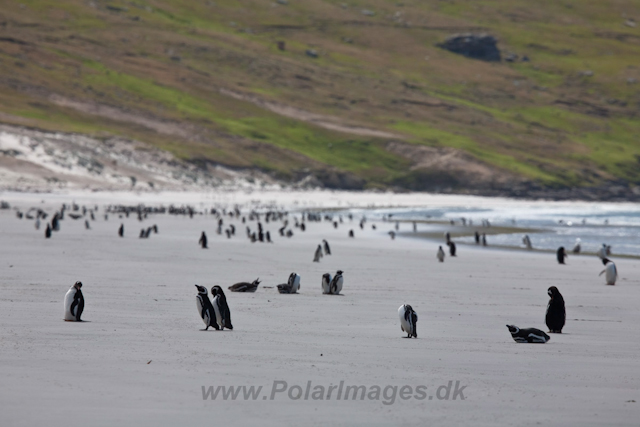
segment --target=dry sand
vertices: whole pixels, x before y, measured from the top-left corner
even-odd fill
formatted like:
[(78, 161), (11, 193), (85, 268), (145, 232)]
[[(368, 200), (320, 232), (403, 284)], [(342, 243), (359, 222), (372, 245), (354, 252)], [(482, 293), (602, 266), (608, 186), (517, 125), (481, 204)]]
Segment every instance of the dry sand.
[[(458, 246), (459, 256), (438, 264), (435, 256), (439, 242), (403, 237), (389, 240), (390, 224), (378, 224), (378, 231), (360, 231), (355, 220), (335, 230), (327, 223), (308, 223), (307, 231), (287, 240), (277, 236), (277, 224), (269, 225), (275, 244), (251, 244), (244, 236), (244, 226), (237, 224), (239, 236), (231, 240), (215, 234), (215, 219), (205, 216), (195, 218), (151, 217), (141, 225), (133, 216), (122, 221), (111, 215), (107, 222), (100, 214), (88, 232), (81, 220), (65, 219), (50, 241), (28, 221), (16, 219), (13, 211), (0, 211), (0, 308), (2, 324), (0, 331), (0, 426), (229, 425), (637, 425), (640, 412), (639, 377), (640, 265), (635, 260), (616, 260), (621, 278), (615, 287), (604, 285), (600, 262), (594, 257), (570, 257), (568, 266), (557, 265), (554, 255)], [(292, 400), (283, 392), (269, 399), (274, 381), (286, 381), (289, 386), (345, 385), (427, 387), (427, 396), (435, 396), (438, 385), (461, 381), (465, 400), (409, 399), (351, 400)], [(194, 284), (226, 286), (258, 277), (264, 282), (255, 294), (227, 293), (235, 330), (200, 332), (203, 325), (196, 311)], [(548, 286), (558, 286), (568, 304), (565, 332), (544, 345), (515, 344), (504, 324), (543, 328)], [(203, 400), (202, 386), (244, 386), (264, 386), (256, 401)], [(62, 303), (66, 290), (77, 280), (82, 280), (86, 304), (83, 323), (63, 322)], [(410, 303), (419, 314), (418, 339), (404, 339), (396, 312), (402, 303)], [(321, 274), (344, 269), (343, 297), (321, 295)], [(282, 295), (266, 287), (284, 282), (293, 270), (303, 277), (300, 295)], [(27, 206), (38, 199), (71, 201), (69, 196), (13, 195), (4, 198)], [(326, 237), (334, 254), (312, 263), (314, 248)], [(156, 223), (160, 234), (138, 240), (139, 229)], [(201, 250), (196, 243), (202, 230), (208, 231), (210, 250)], [(125, 238), (117, 238), (119, 223), (125, 223)], [(229, 201), (254, 197), (246, 195), (225, 195)], [(355, 228), (356, 239), (347, 238), (348, 228)], [(220, 201), (209, 194), (198, 201)], [(94, 201), (101, 196), (88, 194), (84, 199)], [(291, 196), (282, 196), (282, 203), (291, 203)]]

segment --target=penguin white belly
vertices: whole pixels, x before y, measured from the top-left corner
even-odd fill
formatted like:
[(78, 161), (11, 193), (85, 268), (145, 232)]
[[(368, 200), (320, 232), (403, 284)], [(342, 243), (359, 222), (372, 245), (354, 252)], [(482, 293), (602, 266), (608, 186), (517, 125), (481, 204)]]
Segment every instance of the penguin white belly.
[(605, 271), (606, 269), (605, 275), (607, 284), (612, 285), (614, 285), (616, 281), (617, 277), (617, 272), (615, 264), (611, 263), (609, 263), (606, 267)]
[(293, 281), (291, 292), (291, 293), (295, 293), (299, 290), (300, 286), (300, 276), (298, 275), (296, 275)]
[(201, 316), (205, 326), (209, 326), (209, 321), (210, 321), (209, 317), (208, 312), (203, 314), (202, 309), (203, 311), (203, 307), (202, 302), (200, 295), (196, 299), (196, 301), (198, 312)]
[(410, 324), (406, 321), (405, 314), (405, 306), (403, 305), (399, 308), (398, 312), (400, 320), (401, 326), (402, 331), (403, 331), (408, 334), (411, 333), (411, 328)]
[(224, 327), (223, 320), (220, 312), (219, 305), (219, 297), (217, 294), (213, 301), (213, 306), (216, 319), (216, 323), (222, 328)]
[[(76, 319), (75, 313), (71, 313), (71, 307), (77, 290), (74, 287), (68, 290), (65, 296), (64, 305), (64, 320), (71, 321), (75, 321)], [(76, 306), (73, 311), (77, 310)]]
[(328, 280), (326, 280), (323, 278), (322, 282), (322, 286), (323, 294), (329, 294), (330, 292), (330, 288), (331, 278), (330, 276)]

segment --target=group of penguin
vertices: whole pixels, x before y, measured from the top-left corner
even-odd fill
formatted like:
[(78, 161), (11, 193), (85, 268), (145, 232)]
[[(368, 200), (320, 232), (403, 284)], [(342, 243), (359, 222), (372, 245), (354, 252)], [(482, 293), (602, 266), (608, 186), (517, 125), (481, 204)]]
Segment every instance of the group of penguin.
[[(205, 326), (204, 331), (211, 327), (217, 330), (233, 329), (229, 308), (226, 297), (221, 287), (216, 285), (211, 288), (212, 301), (209, 297), (207, 288), (196, 284), (197, 292), (196, 300), (198, 312)], [(566, 316), (564, 300), (557, 287), (553, 286), (548, 289), (549, 300), (545, 319), (550, 333), (561, 333), (566, 320)], [(79, 280), (67, 292), (64, 300), (65, 312), (64, 321), (80, 321), (85, 305), (81, 289), (83, 285)], [(518, 343), (547, 343), (550, 339), (548, 334), (536, 328), (519, 328), (514, 325), (507, 325), (513, 339)], [(410, 338), (417, 338), (417, 314), (411, 305), (403, 304), (398, 310), (401, 329)], [(333, 278), (328, 272), (322, 275), (321, 283), (322, 293), (328, 295), (340, 295), (344, 281), (342, 270), (338, 270)], [(618, 276), (615, 264), (607, 257), (610, 253), (610, 246), (603, 245), (597, 254), (606, 268), (599, 275), (605, 274), (607, 285), (614, 285)], [(276, 286), (280, 294), (296, 294), (300, 288), (301, 277), (293, 271), (285, 283)], [(251, 282), (241, 282), (227, 288), (232, 292), (255, 292), (261, 282), (259, 278)], [(326, 240), (322, 240), (315, 252), (313, 262), (319, 262), (322, 257), (331, 254), (330, 246)], [(451, 256), (456, 256), (456, 246), (448, 232), (444, 235)], [(557, 261), (563, 265), (567, 254), (563, 246), (557, 250)], [(62, 211), (54, 216), (51, 229), (55, 231), (58, 220), (64, 217), (64, 206)], [(207, 237), (203, 231), (199, 243), (203, 248), (207, 248)], [(441, 245), (437, 254), (438, 261), (443, 262), (445, 254)], [(528, 236), (524, 236), (523, 241), (527, 248), (531, 248), (531, 242)], [(580, 252), (580, 243), (579, 238), (573, 250), (574, 254)], [(122, 237), (124, 233), (122, 224), (117, 233)], [(476, 232), (476, 240), (478, 244), (480, 234)], [(148, 228), (157, 232), (156, 226)], [(365, 220), (360, 221), (362, 229)], [(38, 213), (38, 218), (45, 215)], [(485, 239), (482, 244), (486, 245)]]

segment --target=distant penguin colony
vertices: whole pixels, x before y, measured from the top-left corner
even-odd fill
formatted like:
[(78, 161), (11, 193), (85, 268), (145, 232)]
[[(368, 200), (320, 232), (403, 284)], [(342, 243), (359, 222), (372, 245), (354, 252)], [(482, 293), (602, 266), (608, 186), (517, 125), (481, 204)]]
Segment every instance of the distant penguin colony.
[(412, 337), (417, 338), (417, 322), (418, 318), (417, 314), (410, 305), (405, 304), (399, 307), (398, 312), (399, 317), (402, 331), (408, 334), (406, 338), (410, 338)]
[[(281, 236), (293, 237), (291, 222), (303, 233), (307, 228), (307, 224), (324, 220), (319, 213), (307, 213), (300, 216), (291, 216), (286, 212), (275, 211), (267, 213), (252, 211), (248, 218), (258, 227), (254, 231), (247, 225), (247, 236), (251, 242), (272, 242), (269, 231), (263, 229), (263, 224), (278, 221), (285, 225), (279, 230)], [(206, 287), (195, 285), (198, 292), (196, 298), (198, 313), (205, 325), (204, 331), (211, 327), (217, 330), (233, 329), (228, 301), (221, 287), (216, 285), (211, 288), (211, 301)], [(47, 213), (38, 208), (32, 208), (25, 213), (17, 210), (16, 217), (21, 220), (26, 219), (34, 221), (34, 229), (40, 230), (40, 220), (45, 221), (45, 238), (49, 239), (60, 227), (65, 215), (82, 227), (83, 221), (85, 230), (91, 230), (98, 208), (92, 209), (74, 204), (69, 207), (65, 205), (51, 216), (51, 221), (47, 221)], [(550, 333), (562, 333), (566, 320), (566, 311), (564, 298), (556, 286), (550, 286), (547, 291), (549, 299), (544, 320)], [(64, 299), (64, 321), (81, 322), (85, 304), (81, 282), (77, 281), (66, 293)], [(546, 343), (551, 339), (544, 331), (534, 328), (521, 329), (514, 325), (506, 325), (513, 339), (516, 343)], [(605, 267), (599, 275), (605, 275), (606, 285), (614, 286), (619, 278), (616, 265), (610, 258), (611, 246), (603, 243), (596, 253)], [(222, 220), (226, 216), (240, 220), (240, 210), (231, 211), (211, 209), (211, 214), (216, 216), (217, 234), (224, 234), (230, 239), (237, 234), (234, 225)], [(410, 305), (404, 304), (398, 310), (401, 329), (409, 337), (417, 338), (417, 315)], [(343, 270), (337, 270), (334, 276), (325, 272), (321, 279), (322, 295), (340, 295), (344, 284)], [(147, 219), (147, 213), (154, 213), (149, 208), (137, 207), (119, 207), (108, 211), (122, 218), (132, 213), (140, 221)], [(276, 286), (280, 294), (296, 294), (300, 289), (301, 276), (292, 271), (286, 283)], [(261, 283), (259, 278), (251, 282), (239, 282), (228, 287), (229, 292), (242, 293), (255, 293)], [(324, 238), (314, 251), (314, 262), (318, 262), (325, 256), (331, 255), (329, 244)], [(169, 207), (170, 214), (192, 216), (207, 214), (188, 207)], [(153, 233), (158, 234), (158, 225), (141, 228), (139, 238), (148, 238)], [(559, 246), (556, 252), (557, 263), (564, 264), (568, 256), (565, 246)], [(445, 232), (445, 239), (451, 256), (456, 257), (456, 245), (451, 239), (450, 232)], [(487, 246), (486, 233), (473, 232), (476, 244)], [(344, 222), (341, 215), (338, 222), (333, 214), (326, 214), (324, 218), (336, 228)], [(204, 249), (208, 248), (207, 234), (203, 230), (198, 243)], [(444, 262), (446, 256), (444, 248), (440, 245), (436, 256), (439, 262)], [(532, 249), (531, 238), (525, 234), (521, 239), (526, 249)], [(578, 237), (572, 249), (573, 254), (581, 253), (581, 241)], [(118, 227), (118, 235), (124, 238), (124, 223)], [(365, 230), (366, 217), (360, 219), (360, 229)], [(392, 215), (388, 214), (382, 220), (391, 222)], [(396, 231), (390, 229), (391, 240), (396, 237)], [(489, 220), (483, 220), (483, 227), (490, 227)], [(399, 230), (399, 221), (393, 221), (395, 230)], [(354, 229), (349, 229), (349, 237), (354, 238)], [(466, 220), (462, 218), (462, 224), (466, 227)], [(247, 223), (247, 218), (242, 217), (242, 222)], [(416, 232), (416, 221), (412, 227)], [(354, 217), (349, 213), (349, 221)], [(106, 212), (103, 218), (109, 218)]]
[(605, 265), (605, 269), (600, 272), (599, 276), (605, 273), (606, 284), (611, 286), (615, 285), (616, 281), (617, 281), (618, 275), (617, 269), (615, 263), (609, 259), (605, 257), (601, 262)]
[(81, 316), (84, 310), (85, 303), (82, 291), (81, 292), (82, 283), (78, 280), (68, 291), (65, 296), (64, 303), (64, 321), (74, 321), (81, 322)]
[(520, 343), (544, 343), (549, 342), (550, 338), (547, 334), (542, 331), (538, 329), (534, 328), (521, 329), (516, 326), (512, 325), (506, 325), (511, 335), (515, 342)]
[(545, 321), (550, 333), (562, 333), (562, 330), (565, 324), (566, 318), (565, 303), (563, 298), (556, 286), (550, 286), (547, 292), (550, 298), (547, 308)]

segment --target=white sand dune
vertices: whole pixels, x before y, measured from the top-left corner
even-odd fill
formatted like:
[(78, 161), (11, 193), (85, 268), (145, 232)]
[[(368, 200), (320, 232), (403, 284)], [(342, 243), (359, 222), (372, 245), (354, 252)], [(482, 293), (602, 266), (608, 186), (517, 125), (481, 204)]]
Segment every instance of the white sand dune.
[[(307, 231), (288, 239), (279, 237), (276, 223), (264, 224), (276, 241), (272, 244), (251, 244), (244, 236), (244, 227), (237, 222), (238, 236), (231, 240), (216, 235), (214, 217), (179, 218), (153, 215), (141, 224), (137, 219), (98, 218), (87, 231), (81, 220), (65, 219), (50, 241), (27, 220), (18, 221), (12, 211), (0, 211), (0, 362), (0, 426), (227, 425), (637, 425), (640, 401), (639, 383), (640, 265), (634, 260), (616, 260), (621, 277), (616, 287), (607, 286), (598, 274), (603, 267), (595, 257), (571, 257), (566, 266), (557, 265), (554, 254), (510, 252), (459, 245), (458, 256), (439, 263), (435, 256), (439, 242), (399, 237), (392, 242), (386, 233), (392, 224), (378, 224), (378, 231), (360, 231), (356, 221), (334, 230), (330, 223), (308, 223)], [(350, 400), (291, 400), (284, 392), (269, 400), (274, 381), (286, 381), (289, 386), (344, 385), (427, 387), (427, 396), (435, 396), (438, 385), (460, 381), (466, 400), (410, 399)], [(259, 277), (263, 282), (255, 294), (226, 293), (235, 330), (201, 332), (202, 323), (196, 311), (194, 284), (224, 287)], [(562, 335), (553, 334), (550, 342), (543, 345), (515, 344), (504, 324), (543, 328), (548, 286), (558, 286), (567, 303), (567, 324)], [(202, 386), (244, 386), (264, 386), (256, 401), (203, 400)], [(62, 298), (75, 280), (82, 280), (86, 304), (83, 323), (63, 322)], [(419, 315), (417, 339), (404, 339), (396, 312), (402, 303), (410, 303)], [(343, 296), (321, 295), (321, 274), (344, 270)], [(293, 270), (302, 276), (300, 295), (279, 295), (273, 286), (284, 282)], [(71, 200), (69, 195), (8, 195), (13, 205), (20, 196), (24, 207), (45, 197), (48, 203)], [(314, 249), (325, 237), (334, 253), (313, 264)], [(138, 240), (140, 228), (158, 224), (160, 234)], [(208, 233), (210, 250), (201, 250), (196, 243), (202, 230)], [(223, 196), (205, 195), (195, 202), (222, 203)], [(236, 194), (224, 196), (229, 204), (256, 196)], [(117, 227), (125, 223), (125, 238), (117, 238)], [(97, 202), (100, 196), (88, 194), (82, 200)], [(354, 227), (356, 239), (347, 238), (348, 229)], [(277, 202), (291, 203), (284, 195)]]

